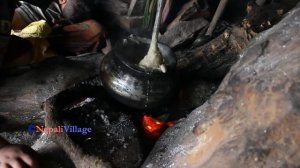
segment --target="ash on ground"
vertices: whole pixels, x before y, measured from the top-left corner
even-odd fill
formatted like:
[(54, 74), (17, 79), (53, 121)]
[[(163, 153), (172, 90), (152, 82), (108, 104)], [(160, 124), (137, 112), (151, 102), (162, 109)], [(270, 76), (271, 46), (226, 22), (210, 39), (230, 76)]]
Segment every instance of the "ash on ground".
[[(136, 112), (133, 110), (123, 106), (116, 102), (106, 96), (102, 96), (105, 98), (88, 98), (78, 103), (81, 106), (74, 106), (71, 108), (65, 109), (62, 116), (62, 121), (64, 125), (75, 125), (81, 127), (92, 127), (92, 132), (86, 135), (78, 134), (69, 134), (70, 138), (84, 150), (88, 154), (98, 156), (110, 162), (115, 167), (126, 167), (131, 168), (140, 166), (146, 155), (147, 151), (143, 146), (148, 146), (143, 139), (143, 134), (137, 125), (133, 116)], [(82, 102), (86, 102), (83, 105)]]

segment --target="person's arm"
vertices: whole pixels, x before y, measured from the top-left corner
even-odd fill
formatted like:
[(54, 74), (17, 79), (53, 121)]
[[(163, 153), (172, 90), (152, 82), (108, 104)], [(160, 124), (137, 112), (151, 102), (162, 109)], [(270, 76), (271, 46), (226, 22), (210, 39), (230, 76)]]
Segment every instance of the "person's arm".
[(36, 168), (38, 167), (38, 163), (35, 157), (36, 154), (35, 153), (32, 149), (26, 146), (22, 145), (17, 145), (11, 144), (4, 139), (0, 137), (0, 168), (4, 168), (8, 167), (13, 168)]

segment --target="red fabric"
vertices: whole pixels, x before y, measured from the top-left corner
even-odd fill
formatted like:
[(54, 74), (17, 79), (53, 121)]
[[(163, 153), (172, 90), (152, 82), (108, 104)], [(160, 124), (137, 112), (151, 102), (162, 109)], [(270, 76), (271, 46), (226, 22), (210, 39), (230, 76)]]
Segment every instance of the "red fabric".
[(103, 28), (99, 23), (94, 20), (88, 20), (83, 22), (69, 25), (65, 26), (61, 28), (54, 29), (52, 34), (48, 38), (50, 43), (51, 49), (52, 47), (55, 51), (65, 55), (75, 55), (84, 53), (89, 52), (94, 52), (101, 48), (105, 47), (106, 43), (105, 33)]

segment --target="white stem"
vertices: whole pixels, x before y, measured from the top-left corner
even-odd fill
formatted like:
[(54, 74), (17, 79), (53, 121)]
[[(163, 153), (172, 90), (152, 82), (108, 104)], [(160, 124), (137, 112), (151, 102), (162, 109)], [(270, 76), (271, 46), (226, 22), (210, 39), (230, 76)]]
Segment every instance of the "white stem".
[(157, 11), (157, 12), (154, 25), (152, 36), (152, 40), (150, 46), (150, 48), (155, 47), (157, 47), (158, 40), (159, 28), (161, 20), (162, 11), (163, 7), (163, 4), (164, 0), (158, 0)]
[(161, 21), (161, 17), (162, 13), (163, 5), (164, 0), (158, 0), (156, 17), (153, 30), (151, 43), (147, 54), (140, 62), (139, 65), (142, 67), (150, 68), (155, 69), (159, 69), (163, 72), (165, 73), (166, 72), (166, 68), (163, 63), (163, 59), (160, 52), (158, 48), (158, 40), (159, 26)]

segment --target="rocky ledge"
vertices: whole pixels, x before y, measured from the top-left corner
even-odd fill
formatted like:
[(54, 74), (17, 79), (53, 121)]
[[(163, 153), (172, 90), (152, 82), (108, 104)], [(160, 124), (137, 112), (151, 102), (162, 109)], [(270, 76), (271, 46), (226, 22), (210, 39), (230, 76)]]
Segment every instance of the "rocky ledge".
[(253, 40), (244, 52), (240, 56), (240, 60), (232, 67), (214, 96), (202, 106), (193, 111), (187, 118), (172, 128), (168, 130), (158, 142), (146, 161), (143, 166), (147, 168), (166, 167), (177, 167), (181, 168), (206, 167), (213, 168), (223, 167), (300, 167), (300, 161), (300, 53), (300, 6), (298, 5), (295, 9), (288, 13), (282, 21), (272, 28), (262, 33)]

